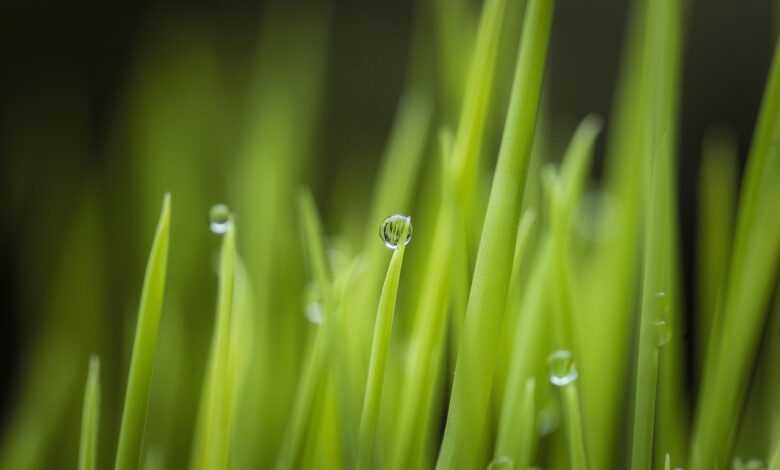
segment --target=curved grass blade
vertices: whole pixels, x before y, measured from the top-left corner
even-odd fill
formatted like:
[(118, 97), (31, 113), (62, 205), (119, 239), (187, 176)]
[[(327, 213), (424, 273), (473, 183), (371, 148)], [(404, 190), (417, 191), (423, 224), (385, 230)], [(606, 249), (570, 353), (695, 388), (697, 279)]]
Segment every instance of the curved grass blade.
[(400, 237), (400, 241), (390, 261), (380, 297), (374, 329), (368, 376), (363, 404), (359, 434), (357, 468), (363, 470), (373, 468), (373, 459), (374, 449), (385, 368), (395, 309), (398, 288), (405, 249), (405, 240), (410, 226), (405, 225)]
[(126, 393), (114, 470), (134, 470), (138, 468), (151, 379), (164, 293), (170, 225), (170, 195), (166, 194), (146, 270), (140, 304)]
[(82, 416), (81, 438), (80, 442), (78, 470), (96, 470), (98, 436), (100, 413), (100, 360), (96, 355), (90, 358), (88, 377), (86, 383)]
[(470, 469), (478, 467), (484, 451), (484, 441), (496, 352), (496, 342), (505, 304), (511, 267), (504, 254), (512, 250), (514, 232), (519, 216), (520, 191), (525, 185), (525, 173), (533, 139), (553, 9), (553, 0), (534, 0), (529, 3), (524, 25), (509, 109), (479, 247), (456, 366), (453, 390), (454, 407), (448, 417), (446, 438), (454, 439), (454, 461), (437, 464), (440, 469), (456, 467)]
[(780, 43), (775, 49), (772, 67), (749, 157), (740, 199), (735, 238), (719, 330), (712, 333), (717, 344), (705, 367), (705, 373), (694, 430), (691, 463), (691, 470), (701, 470), (723, 465), (728, 457), (746, 390), (749, 370), (758, 346), (758, 335), (763, 324), (780, 253), (780, 189), (776, 183), (780, 177), (780, 154), (776, 143), (780, 138)]

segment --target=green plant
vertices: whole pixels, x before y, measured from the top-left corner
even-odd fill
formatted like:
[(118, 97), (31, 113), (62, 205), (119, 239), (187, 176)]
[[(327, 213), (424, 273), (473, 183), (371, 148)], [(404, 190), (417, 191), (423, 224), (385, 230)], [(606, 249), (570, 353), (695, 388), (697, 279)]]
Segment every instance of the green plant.
[[(744, 175), (739, 183), (736, 147), (728, 131), (718, 131), (705, 141), (700, 179), (695, 293), (686, 291), (682, 274), (677, 171), (683, 8), (681, 0), (637, 0), (633, 5), (613, 116), (584, 116), (559, 157), (548, 129), (556, 125), (546, 112), (544, 78), (555, 10), (555, 0), (486, 0), (478, 16), (466, 0), (420, 2), (406, 82), (376, 181), (366, 191), (357, 172), (315, 178), (323, 87), (329, 12), (311, 7), (296, 15), (281, 9), (268, 12), (241, 121), (247, 128), (239, 143), (210, 119), (223, 106), (214, 50), (191, 37), (144, 66), (157, 72), (131, 92), (127, 143), (143, 156), (122, 169), (140, 182), (139, 226), (150, 228), (151, 196), (168, 187), (150, 251), (137, 314), (126, 323), (133, 334), (126, 354), (118, 353), (97, 311), (101, 301), (73, 306), (84, 332), (57, 321), (35, 342), (22, 395), (0, 448), (0, 468), (33, 470), (56, 461), (57, 423), (66, 420), (82, 364), (90, 357), (80, 424), (78, 469), (104, 468), (111, 459), (116, 470), (178, 468), (199, 470), (384, 468), (391, 469), (672, 469), (753, 468), (739, 458), (758, 458), (774, 469), (780, 464), (780, 375), (774, 366), (780, 357), (780, 154), (780, 43), (776, 48)], [(60, 273), (45, 278), (56, 295), (52, 312), (76, 291), (71, 274), (98, 288), (101, 284), (95, 208), (85, 203)], [(234, 156), (220, 161), (221, 179), (210, 160), (184, 156), (204, 151), (189, 140), (199, 134), (215, 148), (226, 145)], [(590, 178), (602, 130), (608, 134), (602, 181)], [(212, 239), (203, 227), (210, 200), (222, 192), (231, 204), (211, 208)], [(699, 341), (691, 359), (685, 346), (686, 317)], [(189, 102), (215, 113), (184, 112), (168, 103)], [(132, 257), (117, 249), (106, 255), (116, 268)], [(209, 252), (216, 250), (219, 242), (216, 283), (209, 275)], [(698, 311), (686, 312), (684, 298), (694, 294)], [(124, 390), (119, 404), (105, 388)], [(458, 50), (472, 51), (467, 65)], [(124, 229), (119, 239), (134, 244)]]

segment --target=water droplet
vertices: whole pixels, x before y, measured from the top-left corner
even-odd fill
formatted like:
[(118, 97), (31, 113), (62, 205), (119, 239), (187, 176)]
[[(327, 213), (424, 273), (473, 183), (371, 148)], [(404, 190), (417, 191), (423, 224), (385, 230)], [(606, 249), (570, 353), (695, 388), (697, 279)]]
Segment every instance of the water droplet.
[(304, 315), (308, 321), (316, 325), (322, 324), (323, 318), (323, 310), (319, 290), (314, 282), (310, 282), (306, 287), (304, 293)]
[(548, 359), (548, 363), (550, 375), (550, 381), (553, 385), (560, 386), (564, 386), (572, 382), (577, 379), (578, 373), (571, 352), (566, 350), (560, 350), (551, 354)]
[(662, 319), (660, 319), (655, 321), (656, 346), (660, 348), (667, 344), (671, 338), (671, 327), (667, 321)]
[(656, 300), (656, 315), (659, 317), (668, 317), (669, 309), (669, 299), (666, 292), (660, 291), (655, 294)]
[(210, 229), (214, 234), (223, 234), (227, 232), (232, 224), (232, 215), (230, 209), (225, 204), (217, 204), (212, 206), (209, 213)]
[(514, 462), (511, 458), (504, 456), (498, 456), (491, 461), (486, 470), (510, 470), (514, 469)]
[(321, 304), (318, 302), (313, 302), (306, 306), (305, 313), (306, 318), (312, 323), (317, 325), (321, 324), (323, 320), (323, 316)]
[[(405, 247), (411, 241), (412, 235), (412, 231), (411, 216), (396, 214), (385, 219), (381, 225), (379, 235), (384, 244), (390, 249), (395, 250), (402, 242)], [(405, 239), (401, 239), (406, 232)]]

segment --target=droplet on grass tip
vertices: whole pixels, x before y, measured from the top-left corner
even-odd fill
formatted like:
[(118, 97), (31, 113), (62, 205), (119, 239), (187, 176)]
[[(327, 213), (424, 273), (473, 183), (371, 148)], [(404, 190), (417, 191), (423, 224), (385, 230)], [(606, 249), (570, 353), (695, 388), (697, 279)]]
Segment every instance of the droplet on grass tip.
[(210, 230), (216, 234), (223, 234), (227, 232), (232, 224), (232, 215), (230, 210), (225, 204), (217, 204), (212, 206), (209, 212)]
[(554, 352), (549, 356), (548, 361), (550, 381), (553, 385), (560, 386), (565, 386), (577, 379), (578, 374), (571, 352), (566, 350), (560, 350)]
[(514, 462), (511, 458), (504, 456), (498, 456), (491, 461), (486, 470), (514, 470)]
[(385, 219), (381, 225), (379, 234), (382, 241), (388, 249), (396, 250), (401, 244), (408, 245), (412, 237), (412, 231), (411, 216), (396, 214)]

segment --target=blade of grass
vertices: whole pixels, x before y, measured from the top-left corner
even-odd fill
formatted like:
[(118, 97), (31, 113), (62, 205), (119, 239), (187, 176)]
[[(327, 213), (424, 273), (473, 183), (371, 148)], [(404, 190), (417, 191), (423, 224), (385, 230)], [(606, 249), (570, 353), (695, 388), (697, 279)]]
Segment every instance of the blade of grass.
[(393, 253), (382, 289), (378, 306), (371, 351), (368, 376), (363, 404), (358, 440), (358, 448), (357, 469), (365, 469), (374, 468), (373, 460), (379, 410), (381, 401), (386, 359), (392, 327), (398, 288), (405, 249), (405, 242), (410, 226), (404, 226), (398, 246)]
[(734, 135), (724, 130), (709, 131), (703, 142), (703, 157), (698, 191), (699, 215), (697, 266), (698, 295), (697, 324), (698, 352), (697, 362), (700, 370), (706, 362), (706, 348), (714, 319), (720, 309), (724, 291), (733, 231), (733, 224), (737, 190), (737, 149)]
[(138, 467), (151, 378), (158, 331), (161, 314), (165, 284), (170, 224), (170, 195), (166, 194), (146, 270), (141, 298), (128, 380), (115, 464), (115, 470), (134, 470)]
[(207, 375), (202, 393), (205, 398), (205, 430), (199, 451), (199, 458), (194, 463), (194, 468), (215, 470), (227, 468), (229, 461), (229, 453), (232, 431), (231, 415), (234, 385), (231, 374), (231, 351), (232, 327), (234, 315), (234, 292), (236, 273), (236, 233), (235, 224), (231, 218), (228, 229), (223, 236), (220, 252), (219, 279), (216, 316)]
[(447, 427), (450, 439), (455, 439), (453, 461), (437, 463), (437, 468), (477, 468), (483, 455), (485, 430), (496, 354), (495, 341), (503, 314), (512, 262), (507, 262), (505, 254), (512, 251), (514, 230), (519, 217), (520, 190), (525, 186), (525, 173), (533, 139), (553, 9), (553, 0), (534, 0), (529, 3), (524, 25), (510, 104), (475, 267), (456, 367), (453, 389), (454, 408), (448, 418)]
[(448, 159), (450, 155), (448, 141), (445, 136), (442, 140), (442, 154), (443, 166), (441, 206), (438, 211), (433, 242), (428, 257), (420, 295), (415, 312), (416, 321), (410, 342), (409, 367), (402, 384), (399, 416), (392, 442), (393, 449), (387, 467), (391, 470), (400, 470), (408, 467), (413, 442), (420, 437), (417, 430), (426, 427), (420, 424), (420, 416), (426, 412), (425, 404), (433, 401), (435, 378), (443, 361), (437, 361), (443, 352), (447, 323), (447, 308), (449, 296), (451, 270), (448, 264), (453, 245), (455, 199), (454, 188), (454, 178), (451, 164)]
[(748, 379), (749, 366), (755, 355), (758, 344), (758, 335), (765, 318), (765, 313), (780, 255), (780, 195), (776, 182), (780, 176), (780, 156), (776, 142), (780, 137), (780, 43), (775, 49), (772, 67), (750, 153), (740, 198), (733, 252), (728, 277), (728, 286), (723, 305), (721, 322), (712, 333), (717, 344), (712, 355), (708, 355), (699, 407), (695, 423), (691, 461), (691, 470), (708, 469), (725, 463), (730, 450)]
[(100, 413), (100, 359), (96, 356), (92, 356), (90, 359), (88, 376), (85, 388), (84, 401), (82, 415), (82, 421), (78, 468), (80, 470), (96, 470), (97, 460), (97, 454), (98, 436)]
[(466, 245), (472, 249), (476, 244), (479, 228), (475, 219), (475, 203), (478, 178), (479, 160), (487, 123), (488, 112), (495, 83), (496, 64), (501, 33), (501, 25), (507, 0), (488, 0), (483, 7), (465, 89), (458, 127), (454, 143), (452, 157), (456, 181), (456, 189), (460, 205), (460, 212), (467, 231)]
[(299, 197), (299, 210), (308, 262), (323, 301), (324, 318), (322, 327), (318, 328), (306, 362), (304, 366), (293, 406), (276, 463), (276, 469), (280, 470), (296, 468), (305, 440), (306, 429), (316, 402), (316, 393), (323, 382), (328, 351), (328, 334), (324, 329), (333, 322), (331, 317), (333, 305), (331, 298), (331, 278), (325, 256), (320, 223), (312, 196), (309, 192), (303, 192)]
[(522, 393), (518, 390), (507, 391), (507, 399), (520, 401), (515, 405), (518, 413), (507, 413), (511, 418), (502, 419), (498, 433), (494, 457), (507, 456), (515, 463), (516, 468), (521, 469), (528, 468), (532, 461), (536, 445), (535, 412), (536, 414), (535, 395), (536, 381), (531, 377), (526, 380)]

